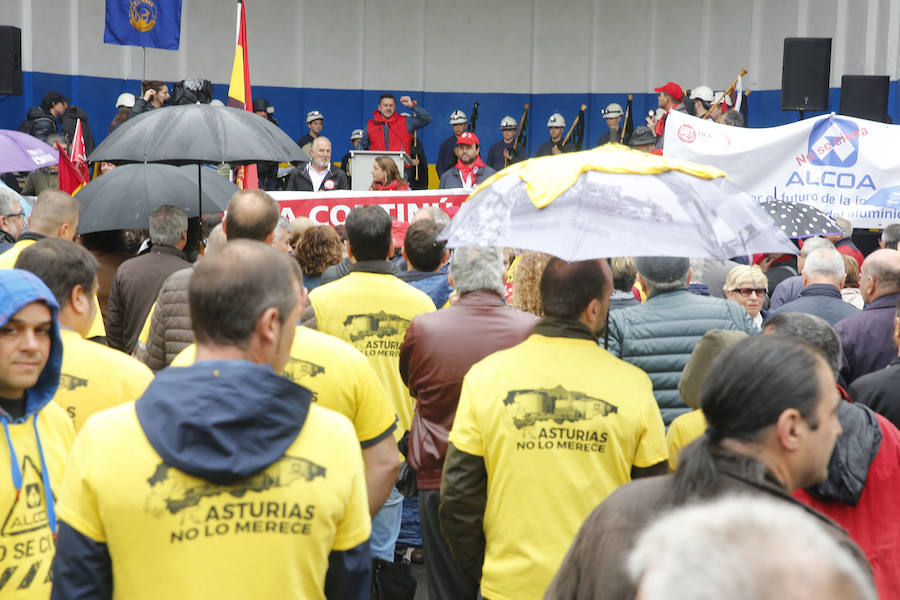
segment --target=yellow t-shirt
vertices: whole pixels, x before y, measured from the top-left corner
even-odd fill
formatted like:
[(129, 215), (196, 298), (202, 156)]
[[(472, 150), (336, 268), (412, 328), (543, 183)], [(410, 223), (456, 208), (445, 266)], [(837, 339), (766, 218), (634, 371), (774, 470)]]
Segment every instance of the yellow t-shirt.
[[(158, 301), (154, 301), (152, 305), (139, 335), (138, 342), (146, 346), (150, 331), (153, 316), (157, 307)], [(194, 359), (192, 359), (188, 364), (192, 364)]]
[(76, 431), (80, 430), (86, 420), (90, 415), (113, 406), (136, 400), (142, 395), (153, 378), (153, 372), (142, 363), (121, 352), (83, 338), (73, 330), (60, 329), (63, 346), (63, 356), (60, 383), (53, 400), (62, 407), (72, 420)]
[[(23, 483), (18, 499), (11, 477), (11, 456), (6, 441), (0, 443), (0, 548), (0, 598), (22, 600), (49, 598), (51, 586), (50, 567), (55, 551), (54, 535), (49, 526), (42, 476), (42, 467), (33, 425), (33, 417), (29, 417), (25, 422), (9, 425), (9, 432), (23, 477)], [(76, 436), (71, 421), (60, 407), (50, 401), (38, 414), (37, 426), (54, 496), (59, 500), (68, 453)]]
[[(359, 442), (364, 446), (383, 435), (395, 423), (395, 416), (373, 369), (364, 356), (348, 344), (336, 338), (309, 328), (297, 326), (290, 353), (290, 359), (282, 374), (294, 382), (310, 390), (314, 401), (347, 417), (353, 425)], [(192, 344), (175, 356), (170, 366), (181, 367), (193, 364), (196, 354), (196, 345)]]
[[(5, 268), (14, 268), (16, 262), (20, 254), (28, 247), (36, 242), (36, 240), (28, 239), (17, 241), (13, 246), (6, 251), (0, 254), (0, 269)], [(102, 337), (106, 337), (105, 328), (96, 293), (93, 298), (95, 314), (87, 338)]]
[(427, 295), (392, 275), (360, 272), (352, 272), (336, 281), (316, 288), (308, 296), (314, 309), (318, 330), (346, 341), (366, 356), (381, 382), (398, 418), (398, 429), (394, 432), (397, 439), (410, 428), (414, 403), (399, 374), (399, 351), (411, 320), (417, 315), (435, 310), (434, 302)]
[(675, 471), (678, 466), (680, 453), (683, 448), (704, 434), (707, 428), (707, 424), (703, 411), (698, 409), (681, 415), (671, 422), (666, 435), (670, 468)]
[(113, 598), (276, 598), (323, 599), (329, 552), (351, 549), (367, 541), (371, 528), (361, 452), (349, 422), (339, 414), (312, 404), (302, 430), (282, 458), (257, 474), (232, 484), (219, 485), (184, 473), (165, 464), (151, 446), (138, 421), (133, 402), (104, 411), (89, 419), (72, 449), (59, 507), (59, 517), (86, 537), (108, 545), (113, 567)]
[(592, 341), (532, 334), (524, 343), (494, 354), (475, 364), (465, 376), (454, 423), (448, 438), (458, 450), (484, 458), (488, 479), (487, 501), (484, 518), (486, 549), (481, 586), (482, 595), (493, 600), (541, 599), (580, 526), (591, 511), (619, 486), (629, 481), (632, 466), (647, 468), (667, 460), (664, 427), (649, 377), (639, 369), (612, 356)]

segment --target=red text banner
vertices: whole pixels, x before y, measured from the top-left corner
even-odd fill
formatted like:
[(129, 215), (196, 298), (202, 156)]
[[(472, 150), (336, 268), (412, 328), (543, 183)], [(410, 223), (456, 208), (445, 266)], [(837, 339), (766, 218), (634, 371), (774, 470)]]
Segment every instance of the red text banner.
[(281, 214), (289, 220), (301, 217), (309, 217), (315, 224), (336, 226), (344, 223), (348, 214), (355, 206), (376, 204), (381, 206), (395, 219), (402, 222), (410, 222), (416, 213), (424, 207), (437, 207), (445, 210), (450, 207), (457, 208), (468, 198), (468, 192), (461, 189), (452, 190), (428, 190), (396, 192), (392, 191), (354, 191), (314, 192), (269, 192), (281, 207)]

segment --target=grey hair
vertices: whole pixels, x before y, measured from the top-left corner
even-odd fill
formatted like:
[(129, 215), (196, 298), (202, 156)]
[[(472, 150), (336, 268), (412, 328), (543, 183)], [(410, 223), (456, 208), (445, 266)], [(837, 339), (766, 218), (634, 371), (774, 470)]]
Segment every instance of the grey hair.
[(812, 237), (804, 240), (800, 253), (801, 257), (805, 258), (815, 251), (823, 248), (832, 249), (836, 249), (833, 243), (825, 238), (821, 237)]
[(68, 145), (68, 140), (65, 134), (58, 133), (53, 133), (47, 136), (46, 143), (55, 149), (55, 144), (57, 143), (64, 144)]
[(844, 237), (850, 237), (853, 232), (853, 226), (851, 222), (847, 219), (842, 217), (837, 217), (833, 219), (836, 224), (841, 228), (842, 233)]
[(644, 530), (627, 559), (627, 570), (633, 584), (640, 587), (640, 596), (645, 600), (710, 600), (724, 598), (731, 600), (748, 600), (773, 596), (776, 586), (780, 597), (799, 597), (798, 591), (832, 590), (832, 597), (859, 600), (876, 600), (877, 594), (870, 578), (847, 549), (837, 542), (814, 517), (786, 502), (750, 496), (727, 496), (709, 503), (693, 504), (670, 511)]
[(182, 233), (187, 230), (188, 219), (185, 210), (173, 205), (165, 204), (159, 206), (152, 211), (149, 223), (150, 238), (153, 245), (160, 246), (173, 246), (179, 242)]
[(493, 291), (501, 295), (505, 294), (503, 279), (504, 273), (503, 252), (501, 247), (462, 247), (454, 250), (450, 266), (450, 272), (455, 290), (461, 295), (472, 291), (485, 290)]
[(275, 241), (277, 241), (284, 237), (290, 238), (292, 234), (292, 231), (290, 223), (284, 216), (280, 216), (276, 224), (275, 230)]
[(835, 282), (839, 286), (846, 276), (846, 272), (843, 257), (837, 250), (822, 248), (812, 252), (807, 257), (804, 264), (803, 271), (803, 275), (818, 275), (827, 277)]
[(900, 224), (894, 223), (896, 224), (891, 224), (884, 228), (881, 238), (884, 242), (887, 248), (897, 250), (900, 242)]
[(737, 110), (731, 109), (724, 114), (722, 118), (722, 123), (726, 125), (738, 127), (744, 127), (745, 125), (744, 119), (742, 114)]
[(437, 224), (442, 230), (450, 224), (450, 218), (448, 214), (441, 209), (436, 207), (429, 207), (427, 206), (422, 208), (416, 213), (415, 218), (428, 218)]
[(205, 257), (209, 257), (217, 253), (228, 241), (221, 223), (219, 223), (211, 230), (207, 238), (206, 248), (204, 254)]
[(834, 373), (835, 379), (838, 375), (842, 364), (842, 345), (840, 337), (832, 326), (825, 320), (817, 316), (805, 313), (795, 312), (777, 314), (767, 320), (764, 327), (764, 335), (774, 335), (803, 342), (814, 347), (819, 350)]
[(645, 290), (648, 296), (654, 292), (662, 292), (675, 290), (685, 288), (688, 284), (690, 273), (689, 271), (682, 277), (676, 280), (669, 282), (660, 282), (652, 280), (642, 273), (641, 274), (647, 289)]
[(0, 186), (0, 217), (14, 213), (14, 204), (19, 203), (21, 208), (21, 203), (22, 201), (17, 193), (8, 187)]

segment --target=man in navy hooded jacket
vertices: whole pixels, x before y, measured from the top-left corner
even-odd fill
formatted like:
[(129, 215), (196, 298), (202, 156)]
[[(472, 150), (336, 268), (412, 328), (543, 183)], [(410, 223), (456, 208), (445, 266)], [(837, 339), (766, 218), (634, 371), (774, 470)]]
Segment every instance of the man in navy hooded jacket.
[(1, 269), (0, 274), (0, 417), (4, 440), (0, 446), (0, 516), (3, 520), (0, 532), (0, 547), (6, 548), (0, 590), (8, 590), (17, 598), (47, 598), (50, 592), (49, 573), (54, 550), (54, 536), (57, 532), (55, 496), (59, 495), (64, 473), (65, 462), (75, 436), (71, 420), (61, 407), (51, 401), (58, 387), (62, 357), (62, 346), (57, 318), (58, 306), (53, 294), (40, 279), (31, 273), (15, 269)]
[(288, 360), (296, 323), (306, 302), (297, 262), (261, 242), (237, 240), (197, 264), (188, 287), (191, 320), (197, 342), (196, 361), (191, 367), (163, 369), (139, 400), (94, 415), (82, 429), (68, 462), (60, 509), (61, 527), (54, 570), (52, 598), (109, 598), (113, 596), (132, 598), (368, 598), (371, 568), (368, 540), (371, 529), (360, 446), (348, 419), (312, 402), (311, 392), (278, 375)]

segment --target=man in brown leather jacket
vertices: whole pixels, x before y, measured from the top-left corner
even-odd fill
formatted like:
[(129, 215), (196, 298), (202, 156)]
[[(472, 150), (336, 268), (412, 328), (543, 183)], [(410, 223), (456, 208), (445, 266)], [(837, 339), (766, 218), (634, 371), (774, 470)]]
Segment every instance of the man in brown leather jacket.
[(430, 599), (476, 599), (478, 586), (460, 573), (441, 534), (438, 521), (439, 492), (441, 472), (448, 445), (448, 436), (455, 414), (464, 375), (474, 363), (499, 350), (518, 344), (528, 337), (538, 317), (505, 305), (503, 298), (503, 257), (500, 248), (460, 248), (455, 251), (450, 268), (450, 281), (460, 298), (454, 305), (442, 310), (417, 316), (408, 329), (400, 354), (400, 373), (416, 402), (410, 435), (409, 463), (417, 473), (419, 492), (419, 505)]

